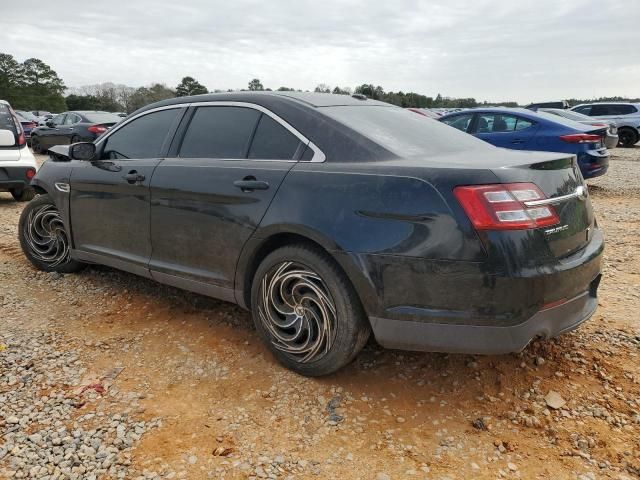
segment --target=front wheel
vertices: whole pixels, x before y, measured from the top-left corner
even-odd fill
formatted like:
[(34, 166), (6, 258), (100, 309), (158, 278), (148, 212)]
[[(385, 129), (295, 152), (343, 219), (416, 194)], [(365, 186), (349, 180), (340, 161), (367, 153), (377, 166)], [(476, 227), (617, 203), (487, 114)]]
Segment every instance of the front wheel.
[(639, 140), (638, 135), (635, 131), (629, 128), (623, 128), (618, 130), (619, 142), (619, 146), (627, 148), (633, 147)]
[(294, 245), (278, 249), (265, 258), (255, 274), (251, 293), (252, 315), (259, 335), (281, 364), (297, 373), (308, 376), (318, 376), (330, 374), (351, 362), (364, 346), (370, 334), (370, 329), (357, 294), (347, 278), (330, 257), (319, 249), (304, 245)]
[(85, 265), (70, 258), (70, 242), (59, 211), (49, 195), (40, 195), (31, 201), (23, 210), (20, 217), (18, 234), (20, 243), (23, 251), (28, 260), (37, 268), (42, 271), (51, 272), (70, 273), (78, 271)]
[(38, 137), (36, 136), (32, 136), (31, 139), (31, 147), (34, 153), (39, 154), (43, 153), (40, 141)]
[(24, 202), (32, 200), (35, 197), (36, 193), (34, 189), (30, 187), (26, 187), (20, 190), (14, 189), (10, 191), (11, 194), (16, 201), (20, 202)]

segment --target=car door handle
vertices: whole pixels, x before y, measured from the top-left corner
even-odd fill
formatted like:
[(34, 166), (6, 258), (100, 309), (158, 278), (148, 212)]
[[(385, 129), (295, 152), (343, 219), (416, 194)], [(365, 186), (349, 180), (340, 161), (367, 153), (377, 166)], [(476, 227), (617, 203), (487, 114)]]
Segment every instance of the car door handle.
[(513, 144), (523, 144), (524, 142), (524, 141), (520, 139), (516, 139), (510, 142)]
[(137, 171), (133, 170), (123, 176), (123, 180), (124, 178), (129, 184), (133, 184), (144, 181), (146, 177), (143, 175), (138, 173)]
[(255, 177), (250, 176), (240, 180), (234, 181), (234, 186), (241, 189), (244, 192), (249, 192), (255, 190), (266, 190), (270, 187), (268, 182), (256, 180)]

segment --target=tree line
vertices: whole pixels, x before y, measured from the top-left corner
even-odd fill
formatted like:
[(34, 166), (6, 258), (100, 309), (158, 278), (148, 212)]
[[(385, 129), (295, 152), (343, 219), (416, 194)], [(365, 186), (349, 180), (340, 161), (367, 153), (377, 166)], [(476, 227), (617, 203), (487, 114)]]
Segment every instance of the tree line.
[[(45, 110), (53, 112), (59, 112), (67, 110), (94, 110), (119, 111), (130, 113), (148, 104), (169, 98), (210, 93), (207, 88), (191, 76), (185, 76), (177, 86), (172, 88), (162, 83), (155, 83), (149, 86), (133, 87), (109, 82), (68, 89), (52, 68), (39, 59), (31, 58), (21, 62), (16, 61), (12, 55), (0, 53), (0, 98), (9, 101), (14, 108), (28, 110)], [(348, 95), (357, 94), (403, 107), (432, 108), (469, 108), (488, 105), (512, 107), (518, 106), (516, 101), (486, 102), (479, 102), (474, 98), (449, 98), (438, 94), (434, 97), (412, 92), (401, 92), (385, 91), (382, 86), (367, 82), (357, 86), (353, 90), (349, 87), (331, 86), (320, 82), (313, 91), (317, 92)], [(568, 99), (570, 105), (595, 101), (629, 101), (640, 102), (640, 99), (629, 99), (622, 97), (602, 97), (597, 99)], [(271, 91), (271, 88), (265, 88), (259, 78), (253, 78), (243, 90), (256, 91)], [(281, 86), (276, 91), (303, 91), (295, 88)], [(224, 90), (212, 90), (215, 94)]]

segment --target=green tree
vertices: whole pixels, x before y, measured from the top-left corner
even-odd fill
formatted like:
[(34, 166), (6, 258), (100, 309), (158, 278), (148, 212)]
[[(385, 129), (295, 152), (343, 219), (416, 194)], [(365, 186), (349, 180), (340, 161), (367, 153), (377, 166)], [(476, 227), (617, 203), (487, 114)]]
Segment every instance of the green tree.
[(128, 113), (151, 103), (174, 97), (176, 96), (175, 92), (163, 84), (156, 83), (148, 87), (140, 87), (131, 95), (129, 105), (127, 109)]
[(16, 61), (12, 55), (0, 53), (0, 98), (4, 99), (14, 104), (14, 95), (17, 94), (20, 64)]
[(264, 89), (263, 85), (262, 84), (258, 78), (255, 78), (249, 82), (248, 86), (248, 90), (253, 91), (263, 91)]
[(317, 93), (331, 93), (331, 89), (329, 85), (322, 83), (316, 86), (314, 91)]
[(207, 88), (192, 77), (190, 76), (185, 76), (177, 86), (175, 90), (176, 96), (178, 97), (203, 94), (209, 93), (208, 92)]
[(65, 101), (63, 96), (65, 85), (54, 70), (39, 59), (31, 58), (22, 63), (17, 62), (10, 54), (0, 54), (0, 96), (10, 102), (15, 109), (34, 109), (56, 111), (62, 111), (66, 109)]

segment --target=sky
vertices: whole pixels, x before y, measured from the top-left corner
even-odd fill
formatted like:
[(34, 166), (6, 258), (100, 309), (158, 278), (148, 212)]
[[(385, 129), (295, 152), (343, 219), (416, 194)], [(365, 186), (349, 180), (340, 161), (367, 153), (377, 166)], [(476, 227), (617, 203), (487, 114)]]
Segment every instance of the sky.
[(12, 54), (19, 62), (31, 57), (40, 58), (55, 70), (68, 87), (109, 82), (137, 87), (159, 82), (174, 88), (185, 75), (193, 76), (209, 89), (244, 89), (252, 78), (259, 78), (265, 87), (276, 88), (283, 86), (312, 91), (318, 83), (351, 88), (363, 83), (379, 84), (387, 91), (412, 91), (430, 96), (469, 97), (489, 101), (512, 100), (523, 102), (618, 95), (640, 97), (640, 1), (636, 0), (472, 0), (388, 1), (190, 0), (112, 0), (96, 3), (59, 0), (30, 4), (29, 8), (13, 0), (0, 0), (0, 52)]

